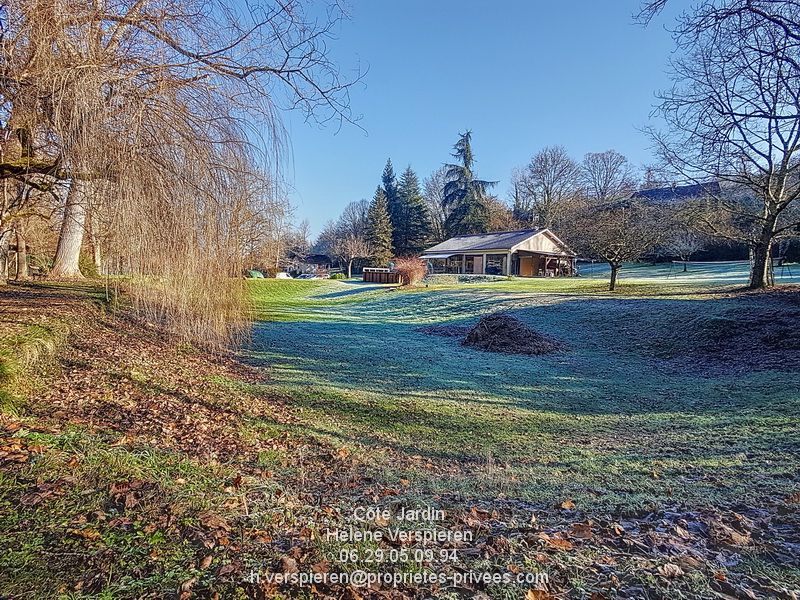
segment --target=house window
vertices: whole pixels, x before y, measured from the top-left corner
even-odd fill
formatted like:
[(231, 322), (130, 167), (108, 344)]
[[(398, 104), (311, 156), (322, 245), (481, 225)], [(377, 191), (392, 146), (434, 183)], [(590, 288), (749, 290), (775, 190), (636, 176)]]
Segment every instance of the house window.
[(446, 260), (446, 273), (461, 273), (461, 266), (462, 259), (461, 255), (454, 255), (447, 259)]
[(486, 257), (486, 262), (485, 273), (493, 275), (502, 275), (505, 271), (506, 254), (488, 254)]

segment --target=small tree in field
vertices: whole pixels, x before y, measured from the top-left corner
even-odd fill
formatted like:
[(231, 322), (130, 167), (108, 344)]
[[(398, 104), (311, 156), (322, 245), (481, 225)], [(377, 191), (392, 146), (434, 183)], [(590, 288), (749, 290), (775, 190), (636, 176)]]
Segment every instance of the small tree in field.
[(609, 291), (615, 291), (619, 272), (624, 263), (638, 260), (658, 247), (663, 240), (665, 228), (658, 210), (651, 206), (632, 200), (591, 205), (576, 218), (575, 245), (583, 252), (607, 262), (611, 269)]
[(668, 237), (664, 246), (663, 251), (670, 256), (678, 256), (683, 263), (683, 272), (687, 271), (687, 263), (693, 255), (702, 250), (705, 246), (705, 240), (703, 236), (689, 229), (679, 229), (673, 233)]
[(347, 266), (347, 277), (352, 278), (352, 265), (355, 260), (361, 258), (367, 258), (371, 255), (370, 246), (364, 238), (351, 234), (347, 234), (342, 237), (335, 239), (331, 248), (334, 254), (342, 260)]

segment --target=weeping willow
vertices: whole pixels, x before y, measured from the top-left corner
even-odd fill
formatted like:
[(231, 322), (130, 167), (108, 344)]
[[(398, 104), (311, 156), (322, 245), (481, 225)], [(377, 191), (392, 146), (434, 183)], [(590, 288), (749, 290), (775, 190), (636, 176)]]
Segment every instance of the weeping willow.
[(55, 202), (66, 201), (58, 251), (68, 255), (83, 236), (87, 214), (91, 214), (92, 238), (103, 239), (103, 258), (107, 271), (119, 277), (132, 307), (141, 317), (185, 339), (215, 346), (236, 342), (247, 327), (247, 296), (240, 276), (245, 245), (251, 242), (254, 217), (281, 209), (277, 171), (285, 138), (278, 115), (284, 103), (303, 109), (312, 117), (348, 119), (347, 88), (327, 58), (323, 41), (332, 22), (322, 26), (304, 18), (302, 4), (294, 2), (250, 6), (245, 15), (223, 2), (182, 0), (8, 0), (1, 4), (3, 77), (0, 91), (6, 124), (0, 175), (51, 194)]

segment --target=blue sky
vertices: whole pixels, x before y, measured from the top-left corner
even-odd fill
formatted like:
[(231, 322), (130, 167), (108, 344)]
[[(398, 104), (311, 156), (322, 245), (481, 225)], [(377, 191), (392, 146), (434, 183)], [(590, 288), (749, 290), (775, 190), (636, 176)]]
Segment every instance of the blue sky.
[(446, 161), (460, 131), (472, 129), (478, 176), (500, 182), (495, 192), (506, 198), (512, 168), (524, 165), (536, 151), (547, 145), (562, 144), (578, 160), (587, 152), (617, 149), (637, 165), (652, 162), (648, 139), (638, 129), (650, 123), (656, 91), (668, 86), (667, 67), (673, 44), (665, 26), (673, 24), (676, 11), (689, 5), (687, 0), (673, 0), (670, 10), (645, 29), (632, 21), (638, 0), (576, 0), (569, 2), (537, 0), (480, 1), (476, 0), (349, 0), (350, 20), (341, 25), (330, 50), (343, 69), (368, 68), (364, 81), (352, 90), (352, 108), (364, 130), (346, 125), (340, 130), (305, 122), (301, 113), (287, 113), (285, 122), (292, 143), (287, 174), (296, 220), (308, 218), (314, 235), (350, 201), (372, 196), (387, 158), (391, 157), (397, 173), (410, 164), (422, 179)]

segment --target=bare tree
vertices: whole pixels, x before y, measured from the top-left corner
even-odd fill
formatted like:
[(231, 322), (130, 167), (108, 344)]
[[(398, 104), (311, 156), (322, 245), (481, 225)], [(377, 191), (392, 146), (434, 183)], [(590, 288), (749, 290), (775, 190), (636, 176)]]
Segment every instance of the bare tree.
[(532, 208), (533, 220), (537, 226), (547, 228), (558, 228), (569, 208), (569, 205), (575, 197), (580, 181), (581, 169), (562, 146), (550, 146), (535, 154), (519, 179), (519, 193), (525, 195)]
[[(681, 178), (695, 182), (717, 180), (722, 191), (707, 201), (705, 210), (698, 212), (698, 220), (710, 233), (722, 238), (746, 243), (750, 247), (751, 261), (750, 288), (771, 286), (771, 252), (774, 241), (800, 232), (800, 218), (795, 204), (800, 192), (800, 24), (797, 2), (785, 0), (731, 0), (703, 3), (682, 17), (674, 35), (681, 55), (673, 62), (674, 87), (662, 95), (659, 111), (669, 126), (667, 133), (651, 131), (662, 161)], [(664, 2), (645, 5), (651, 15), (659, 11)]]
[(442, 166), (425, 179), (423, 183), (423, 196), (428, 209), (431, 221), (431, 242), (436, 243), (443, 241), (448, 237), (446, 225), (452, 207), (444, 202), (444, 188), (447, 182), (447, 167)]
[(355, 260), (372, 257), (372, 250), (368, 242), (369, 234), (369, 201), (365, 200), (350, 202), (335, 221), (328, 222), (319, 235), (314, 246), (317, 251), (324, 252), (338, 259), (342, 264), (346, 265), (348, 278), (352, 276), (352, 267)]
[(348, 203), (343, 210), (337, 222), (337, 237), (343, 237), (349, 235), (357, 238), (366, 239), (369, 227), (369, 210), (370, 202), (365, 199)]
[(346, 265), (348, 278), (352, 277), (352, 271), (353, 263), (356, 259), (363, 258), (369, 258), (372, 254), (370, 246), (364, 238), (348, 233), (343, 236), (335, 238), (331, 247), (332, 251)]
[(665, 254), (671, 257), (677, 256), (683, 263), (683, 271), (687, 272), (688, 268), (687, 264), (691, 257), (705, 248), (706, 244), (705, 236), (698, 233), (687, 228), (679, 228), (667, 237), (662, 249)]
[[(283, 108), (297, 108), (316, 121), (352, 122), (348, 92), (352, 80), (343, 80), (328, 55), (327, 38), (342, 14), (333, 3), (324, 20), (305, 13), (303, 0), (263, 4), (248, 10), (233, 10), (222, 0), (164, 0), (156, 3), (133, 0), (86, 3), (20, 0), (2, 4), (0, 51), (0, 107), (5, 125), (0, 158), (0, 179), (51, 193), (54, 203), (65, 203), (64, 187), (88, 189), (85, 202), (66, 204), (55, 274), (75, 275), (87, 212), (104, 215), (95, 224), (107, 241), (108, 262), (128, 275), (135, 306), (153, 320), (183, 331), (226, 335), (226, 319), (238, 328), (246, 299), (234, 276), (241, 271), (243, 240), (252, 231), (242, 217), (253, 212), (243, 208), (239, 199), (244, 178), (259, 177), (273, 181), (285, 138), (278, 116)], [(10, 199), (23, 198), (7, 185), (0, 208), (0, 235), (25, 207)]]
[(633, 169), (625, 156), (614, 150), (608, 150), (604, 152), (586, 154), (581, 165), (581, 180), (587, 194), (591, 198), (602, 201), (629, 196), (636, 190), (636, 179)]
[(611, 269), (609, 291), (615, 291), (619, 272), (625, 263), (638, 260), (655, 249), (662, 243), (667, 230), (663, 225), (663, 216), (658, 208), (638, 200), (632, 199), (608, 203), (591, 202), (589, 208), (576, 216), (576, 235), (569, 240), (579, 251), (607, 262)]
[(514, 228), (516, 224), (511, 207), (503, 201), (494, 195), (491, 195), (486, 198), (485, 203), (489, 219), (488, 224), (488, 231), (499, 231), (510, 230)]
[(526, 173), (524, 169), (514, 168), (511, 175), (511, 182), (512, 188), (510, 193), (512, 205), (512, 212), (514, 221), (522, 227), (529, 227), (533, 225), (535, 220), (534, 209), (534, 196), (529, 192), (527, 182), (525, 181)]

